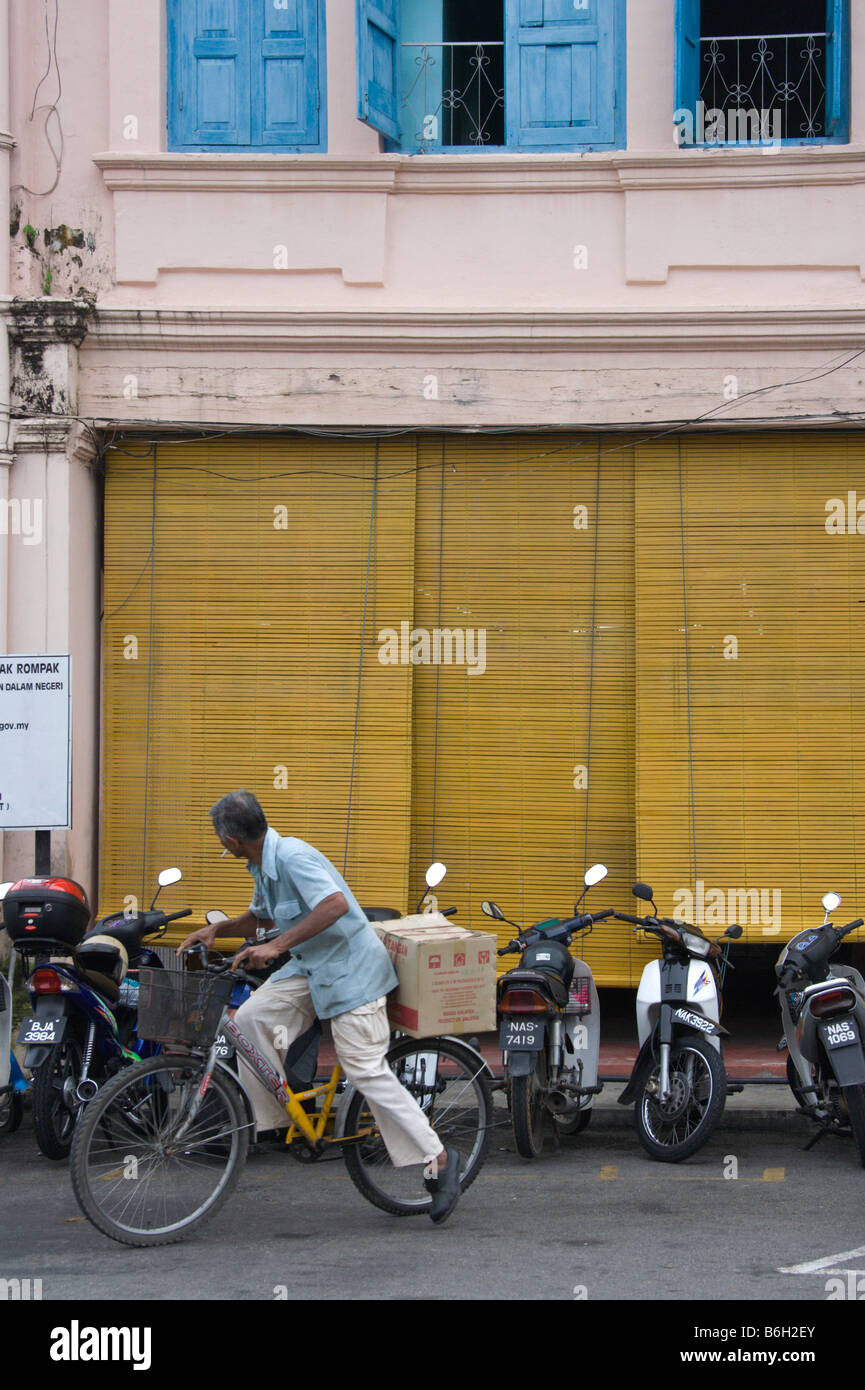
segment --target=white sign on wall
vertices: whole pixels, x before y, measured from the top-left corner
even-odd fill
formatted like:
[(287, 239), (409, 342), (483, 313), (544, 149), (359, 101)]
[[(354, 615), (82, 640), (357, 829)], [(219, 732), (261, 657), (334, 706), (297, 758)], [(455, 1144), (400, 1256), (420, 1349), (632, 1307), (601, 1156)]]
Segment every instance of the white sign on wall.
[(70, 656), (36, 655), (0, 655), (0, 829), (46, 829), (70, 827), (71, 791)]

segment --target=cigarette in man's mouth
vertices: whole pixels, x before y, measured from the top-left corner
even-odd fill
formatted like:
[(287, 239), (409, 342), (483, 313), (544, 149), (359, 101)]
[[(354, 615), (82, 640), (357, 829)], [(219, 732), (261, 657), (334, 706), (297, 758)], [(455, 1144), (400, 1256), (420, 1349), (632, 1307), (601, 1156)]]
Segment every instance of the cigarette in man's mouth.
[(228, 848), (224, 849), (220, 857), (223, 858), (229, 853)]

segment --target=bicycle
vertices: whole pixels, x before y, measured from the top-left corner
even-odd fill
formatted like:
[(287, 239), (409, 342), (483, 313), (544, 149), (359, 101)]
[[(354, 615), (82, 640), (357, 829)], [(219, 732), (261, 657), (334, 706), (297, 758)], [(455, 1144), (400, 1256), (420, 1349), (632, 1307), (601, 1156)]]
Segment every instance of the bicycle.
[[(237, 1056), (283, 1103), (290, 1121), (285, 1143), (299, 1146), (299, 1157), (312, 1162), (334, 1147), (342, 1148), (351, 1181), (371, 1204), (397, 1217), (426, 1213), (432, 1198), (423, 1190), (417, 1166), (393, 1168), (363, 1095), (349, 1085), (340, 1093), (342, 1070), (337, 1061), (325, 1082), (306, 1084), (293, 1075), (290, 1064), (280, 1076), (228, 1014), (227, 1003), (239, 976), (256, 987), (260, 982), (222, 961), (198, 972), (140, 971), (139, 1028), (142, 1036), (162, 1044), (162, 1054), (125, 1068), (89, 1103), (76, 1130), (70, 1165), (74, 1193), (82, 1211), (102, 1233), (124, 1244), (146, 1247), (176, 1242), (216, 1214), (238, 1185), (256, 1121), (240, 1074), (235, 1075), (219, 1055), (228, 1041)], [(460, 1190), (468, 1189), (486, 1159), (492, 1122), (492, 1098), (488, 1066), (473, 1048), (454, 1037), (418, 1039), (403, 1037), (392, 1042), (386, 1059), (405, 1087), (414, 1095), (443, 1144), (461, 1151)]]

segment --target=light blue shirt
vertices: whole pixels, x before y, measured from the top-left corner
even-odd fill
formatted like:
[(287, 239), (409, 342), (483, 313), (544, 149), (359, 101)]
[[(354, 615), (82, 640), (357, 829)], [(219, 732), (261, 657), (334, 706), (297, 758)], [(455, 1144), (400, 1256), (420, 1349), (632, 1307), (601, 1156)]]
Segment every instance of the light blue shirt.
[(284, 932), (303, 918), (328, 897), (340, 891), (348, 902), (348, 911), (322, 932), (292, 949), (292, 959), (269, 978), (275, 980), (301, 974), (307, 978), (313, 1004), (319, 1018), (326, 1019), (358, 1007), (384, 995), (397, 986), (397, 977), (389, 956), (341, 875), (323, 854), (297, 837), (281, 837), (271, 826), (265, 835), (260, 868), (247, 860), (247, 867), (255, 882), (255, 894), (249, 910), (259, 918), (270, 919)]

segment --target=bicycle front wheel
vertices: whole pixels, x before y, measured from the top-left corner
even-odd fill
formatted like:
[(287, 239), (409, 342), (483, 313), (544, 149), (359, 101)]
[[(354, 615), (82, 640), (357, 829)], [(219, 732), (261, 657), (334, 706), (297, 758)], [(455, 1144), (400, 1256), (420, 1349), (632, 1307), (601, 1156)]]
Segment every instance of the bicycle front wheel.
[[(391, 1046), (386, 1057), (389, 1065), (401, 1083), (415, 1099), (444, 1146), (460, 1150), (460, 1183), (462, 1192), (473, 1182), (484, 1162), (490, 1144), (493, 1102), (488, 1072), (481, 1058), (470, 1048), (454, 1039), (436, 1037), (417, 1040), (405, 1037)], [(402, 1216), (428, 1213), (432, 1198), (424, 1188), (421, 1166), (394, 1168), (365, 1098), (356, 1091), (349, 1103), (344, 1124), (346, 1138), (370, 1128), (370, 1135), (346, 1145), (345, 1154), (348, 1172), (356, 1187), (372, 1204), (394, 1215)]]
[(86, 1107), (75, 1133), (70, 1163), (73, 1189), (81, 1210), (98, 1229), (113, 1239), (132, 1246), (153, 1246), (178, 1241), (218, 1211), (236, 1186), (250, 1143), (240, 1088), (223, 1072), (215, 1071), (194, 1121), (186, 1125), (189, 1110), (203, 1078), (202, 1064), (191, 1058), (162, 1057), (136, 1062), (113, 1078)]

